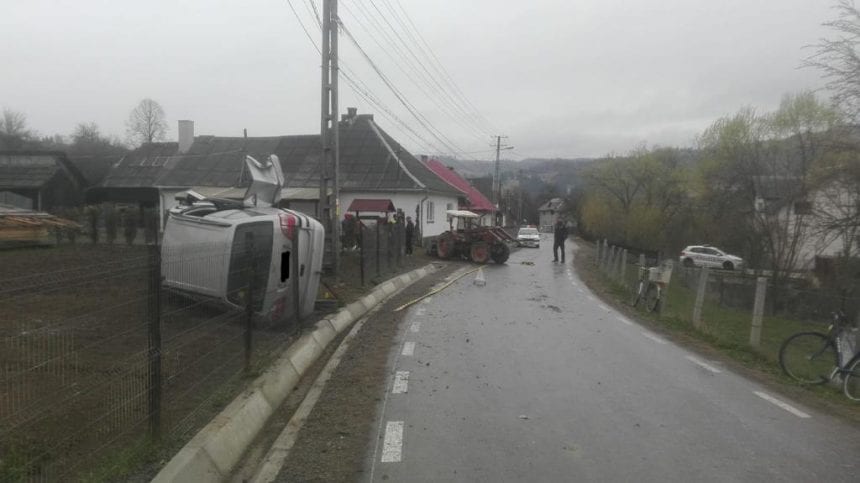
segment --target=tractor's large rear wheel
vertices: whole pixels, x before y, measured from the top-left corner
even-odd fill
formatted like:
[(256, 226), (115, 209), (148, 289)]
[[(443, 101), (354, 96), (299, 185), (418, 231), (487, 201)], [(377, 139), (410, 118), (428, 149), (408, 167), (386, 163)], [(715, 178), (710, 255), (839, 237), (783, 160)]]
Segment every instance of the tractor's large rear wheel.
[(454, 241), (452, 237), (445, 234), (443, 234), (438, 237), (436, 251), (439, 258), (446, 259), (451, 257), (453, 253), (454, 249)]
[(506, 243), (502, 242), (498, 242), (492, 246), (491, 252), (491, 256), (494, 261), (499, 264), (505, 263), (509, 257), (510, 254), (510, 250)]
[(490, 258), (490, 251), (488, 245), (482, 242), (472, 244), (470, 250), (470, 257), (473, 262), (480, 264), (485, 264)]

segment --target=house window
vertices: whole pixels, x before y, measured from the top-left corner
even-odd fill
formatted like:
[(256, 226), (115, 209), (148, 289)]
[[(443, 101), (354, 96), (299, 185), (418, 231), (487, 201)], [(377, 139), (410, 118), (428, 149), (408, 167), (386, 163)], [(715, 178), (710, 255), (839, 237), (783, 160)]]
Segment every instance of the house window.
[(157, 157), (153, 158), (152, 163), (151, 165), (155, 167), (162, 166), (165, 164), (166, 157), (164, 156), (155, 156)]
[(425, 213), (425, 219), (426, 223), (434, 223), (434, 213), (435, 209), (433, 201), (427, 201)]
[(454, 207), (453, 203), (447, 203), (446, 206), (446, 210), (453, 210), (454, 208)]
[(139, 166), (149, 166), (150, 164), (150, 160), (147, 156), (140, 161)]

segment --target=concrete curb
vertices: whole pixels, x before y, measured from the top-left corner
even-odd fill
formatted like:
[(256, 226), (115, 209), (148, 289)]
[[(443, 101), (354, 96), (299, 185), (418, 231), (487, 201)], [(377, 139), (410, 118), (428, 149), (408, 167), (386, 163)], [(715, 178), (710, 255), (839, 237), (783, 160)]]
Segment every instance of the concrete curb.
[(226, 480), (247, 449), (265, 425), (269, 418), (291, 392), (307, 369), (318, 359), (325, 349), (337, 336), (374, 307), (398, 291), (433, 272), (436, 268), (431, 264), (393, 278), (377, 286), (368, 294), (337, 312), (318, 321), (311, 332), (305, 333), (282, 354), (273, 364), (179, 451), (155, 477), (152, 482), (206, 482)]

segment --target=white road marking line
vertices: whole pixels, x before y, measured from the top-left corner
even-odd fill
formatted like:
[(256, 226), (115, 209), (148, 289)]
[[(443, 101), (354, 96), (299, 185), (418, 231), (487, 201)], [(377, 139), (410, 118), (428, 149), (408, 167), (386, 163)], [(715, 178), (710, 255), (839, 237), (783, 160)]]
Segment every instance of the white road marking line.
[(424, 304), (428, 304), (432, 302), (433, 296), (430, 296), (426, 298), (421, 302)]
[(625, 324), (631, 326), (633, 325), (633, 323), (625, 318), (620, 316), (619, 315), (616, 319)]
[(409, 371), (396, 371), (395, 377), (392, 388), (392, 394), (402, 394), (408, 392), (408, 385)]
[(400, 462), (402, 458), (402, 449), (404, 422), (400, 421), (389, 421), (386, 425), (383, 447), (381, 458), (381, 462), (385, 463), (392, 462)]
[(403, 349), (401, 354), (404, 356), (413, 356), (415, 347), (415, 342), (409, 341), (408, 341), (404, 343)]
[(410, 329), (411, 332), (415, 333), (419, 332), (421, 323), (420, 321), (416, 321), (411, 324)]
[(579, 288), (576, 289), (581, 293), (585, 293), (583, 289)]
[(573, 286), (578, 286), (578, 283), (576, 281), (572, 281)]
[(604, 305), (602, 304), (598, 304), (598, 306), (602, 309), (606, 311), (609, 311), (610, 309)]
[(808, 414), (795, 408), (792, 406), (770, 395), (763, 392), (758, 391), (754, 391), (754, 394), (767, 401), (793, 414), (798, 417), (803, 418), (809, 418), (812, 417)]
[(426, 314), (426, 308), (424, 307), (418, 307), (416, 310), (416, 315), (418, 316), (422, 316)]
[(587, 295), (587, 298), (592, 301), (595, 301), (595, 298), (593, 296), (589, 295)]
[(657, 343), (662, 344), (666, 344), (666, 341), (661, 338), (658, 337), (643, 331), (642, 335), (651, 340)]
[(721, 373), (721, 370), (692, 356), (686, 356), (685, 358), (691, 362), (715, 374)]

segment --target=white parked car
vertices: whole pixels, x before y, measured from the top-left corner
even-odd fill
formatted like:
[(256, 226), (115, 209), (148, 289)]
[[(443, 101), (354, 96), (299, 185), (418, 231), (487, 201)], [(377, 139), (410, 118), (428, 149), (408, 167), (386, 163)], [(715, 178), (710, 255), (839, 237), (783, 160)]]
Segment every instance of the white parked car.
[(517, 240), (518, 246), (539, 248), (540, 242), (540, 234), (537, 228), (529, 226), (527, 227), (520, 228), (517, 235)]
[(246, 308), (249, 280), (253, 278), (252, 289), (254, 293), (252, 304), (254, 314), (267, 322), (305, 317), (313, 313), (321, 274), (324, 238), (324, 227), (308, 215), (275, 207), (280, 195), (283, 178), (277, 157), (271, 156), (266, 164), (247, 157), (246, 162), (254, 180), (243, 201), (202, 198), (191, 191), (192, 202), (181, 205), (171, 210), (165, 227), (162, 245), (162, 273), (167, 287), (195, 298), (212, 301), (234, 308)]
[(693, 245), (685, 248), (681, 253), (679, 259), (680, 263), (686, 267), (691, 267), (695, 266), (717, 268), (728, 270), (741, 269), (745, 266), (743, 259), (734, 255), (728, 254), (718, 248), (707, 245)]

